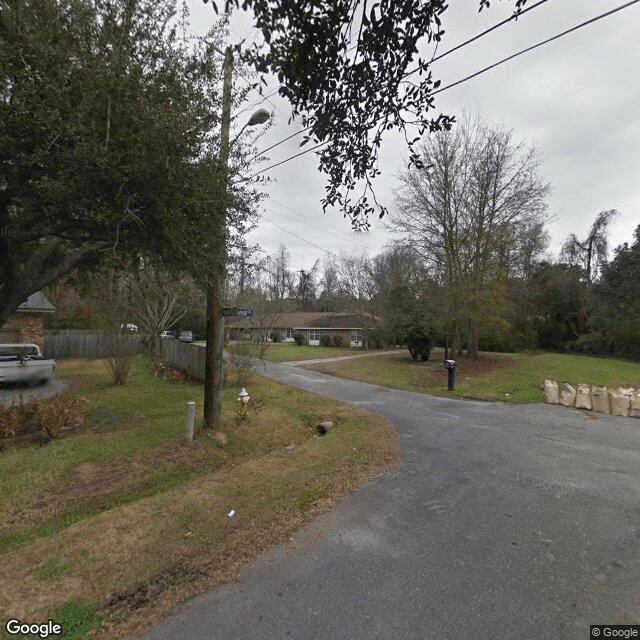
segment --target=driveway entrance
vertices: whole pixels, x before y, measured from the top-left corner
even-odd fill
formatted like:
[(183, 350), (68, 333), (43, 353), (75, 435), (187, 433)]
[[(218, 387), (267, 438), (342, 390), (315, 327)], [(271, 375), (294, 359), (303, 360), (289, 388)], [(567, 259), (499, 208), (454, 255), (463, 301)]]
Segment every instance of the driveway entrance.
[(588, 640), (590, 624), (640, 623), (640, 421), (582, 412), (548, 405), (514, 405), (453, 400), (382, 388), (281, 365), (268, 365), (267, 376), (374, 411), (395, 423), (403, 449), (403, 461), (393, 470), (344, 498), (338, 507), (301, 529), (288, 543), (265, 553), (245, 568), (240, 582), (223, 585), (192, 601), (186, 609), (147, 634), (145, 639), (235, 640), (289, 638), (300, 640), (337, 639)]

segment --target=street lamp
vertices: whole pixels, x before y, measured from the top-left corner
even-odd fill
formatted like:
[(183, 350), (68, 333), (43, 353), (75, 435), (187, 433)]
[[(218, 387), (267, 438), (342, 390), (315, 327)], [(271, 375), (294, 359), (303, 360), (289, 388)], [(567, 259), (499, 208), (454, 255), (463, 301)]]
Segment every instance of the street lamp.
[[(223, 372), (224, 320), (220, 313), (221, 302), (224, 295), (224, 257), (225, 253), (224, 240), (226, 232), (226, 212), (222, 210), (217, 221), (220, 230), (219, 261), (207, 288), (207, 340), (205, 366), (204, 408), (203, 425), (204, 429), (212, 429), (220, 426), (221, 419)], [(233, 60), (231, 46), (225, 49), (220, 148), (219, 165), (226, 181), (230, 146), (229, 135), (231, 116), (231, 99)], [(254, 113), (240, 131), (236, 139), (246, 127), (265, 123), (271, 116), (266, 109), (261, 108)]]
[(252, 127), (258, 125), (264, 124), (268, 121), (270, 117), (270, 112), (263, 108), (260, 108), (252, 114), (248, 121), (246, 122), (232, 141), (231, 140), (230, 147), (236, 141), (247, 127)]
[(266, 123), (270, 117), (270, 112), (263, 108), (261, 108), (254, 112), (245, 126), (254, 126)]

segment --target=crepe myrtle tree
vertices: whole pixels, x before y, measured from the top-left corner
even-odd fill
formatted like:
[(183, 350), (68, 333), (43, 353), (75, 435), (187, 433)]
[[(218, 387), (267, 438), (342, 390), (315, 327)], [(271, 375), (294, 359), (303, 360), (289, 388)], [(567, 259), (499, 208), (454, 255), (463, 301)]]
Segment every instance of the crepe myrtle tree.
[[(339, 206), (355, 228), (367, 228), (369, 216), (375, 212), (382, 217), (387, 210), (377, 202), (372, 183), (379, 174), (378, 152), (385, 132), (394, 129), (404, 134), (412, 164), (419, 167), (423, 161), (414, 146), (427, 132), (450, 128), (455, 118), (442, 114), (432, 117), (435, 107), (433, 94), (440, 84), (430, 70), (430, 57), (420, 55), (420, 47), (440, 42), (444, 31), (441, 20), (449, 4), (443, 0), (228, 0), (223, 3), (211, 1), (215, 11), (239, 9), (253, 11), (256, 26), (265, 40), (245, 51), (245, 56), (261, 74), (274, 74), (280, 83), (279, 94), (292, 104), (291, 120), (299, 120), (307, 132), (301, 144), (314, 143), (318, 149), (320, 170), (327, 175), (326, 193), (322, 201), (323, 207)], [(512, 0), (516, 14), (521, 12), (527, 0)], [(479, 10), (489, 7), (489, 0), (478, 0)]]

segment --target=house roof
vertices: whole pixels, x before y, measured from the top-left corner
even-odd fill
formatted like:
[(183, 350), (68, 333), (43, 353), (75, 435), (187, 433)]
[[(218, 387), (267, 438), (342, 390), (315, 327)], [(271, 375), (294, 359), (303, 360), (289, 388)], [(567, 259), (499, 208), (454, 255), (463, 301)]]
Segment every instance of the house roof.
[(375, 324), (376, 320), (369, 314), (356, 314), (343, 311), (336, 312), (285, 312), (266, 318), (236, 318), (232, 326), (239, 328), (260, 328), (261, 321), (267, 322), (269, 326), (279, 329), (301, 329), (305, 328), (322, 329), (358, 329)]
[(37, 293), (31, 294), (25, 302), (20, 305), (17, 309), (18, 312), (42, 312), (51, 313), (55, 311), (55, 308), (50, 301), (46, 298), (42, 292), (38, 291)]
[[(313, 326), (313, 322), (322, 318), (332, 316), (333, 312), (283, 312), (274, 315), (269, 313), (264, 317), (255, 316), (252, 318), (236, 318), (228, 325), (240, 328), (258, 328), (263, 323), (273, 327), (283, 329)], [(312, 325), (308, 325), (307, 322), (312, 322)]]

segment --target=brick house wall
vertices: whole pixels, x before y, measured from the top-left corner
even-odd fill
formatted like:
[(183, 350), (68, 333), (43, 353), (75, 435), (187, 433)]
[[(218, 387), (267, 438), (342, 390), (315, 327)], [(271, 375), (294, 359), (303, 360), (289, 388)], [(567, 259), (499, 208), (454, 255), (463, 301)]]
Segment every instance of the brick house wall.
[(18, 341), (21, 343), (32, 343), (38, 345), (42, 353), (44, 350), (44, 329), (43, 314), (36, 312), (18, 312), (11, 316), (7, 321), (0, 329), (4, 331), (18, 330)]

